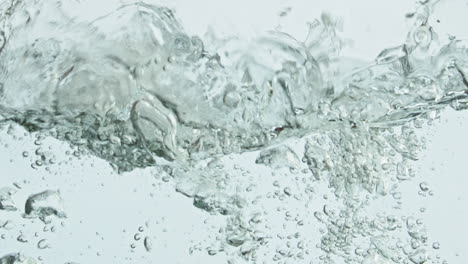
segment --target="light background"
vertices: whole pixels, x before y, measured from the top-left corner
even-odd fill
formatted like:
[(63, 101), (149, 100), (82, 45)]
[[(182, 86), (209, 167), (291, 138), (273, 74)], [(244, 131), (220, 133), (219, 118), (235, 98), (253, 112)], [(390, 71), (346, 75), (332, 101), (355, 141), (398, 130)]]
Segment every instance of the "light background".
[[(31, 159), (21, 157), (24, 150), (34, 151), (33, 136), (27, 136), (25, 140), (17, 141), (2, 131), (0, 137), (2, 144), (0, 151), (0, 187), (27, 181), (14, 197), (19, 208), (23, 207), (24, 202), (29, 195), (48, 189), (60, 189), (66, 203), (68, 216), (62, 227), (59, 220), (55, 222), (56, 232), (43, 231), (39, 219), (34, 222), (22, 219), (18, 212), (0, 212), (0, 225), (6, 220), (12, 220), (14, 227), (10, 230), (0, 228), (0, 235), (5, 234), (6, 238), (0, 240), (0, 255), (20, 251), (34, 257), (42, 257), (44, 263), (64, 263), (68, 262), (87, 263), (227, 263), (223, 255), (209, 256), (204, 251), (189, 254), (188, 249), (199, 242), (211, 239), (213, 230), (209, 225), (223, 224), (223, 218), (210, 216), (194, 207), (191, 200), (175, 192), (171, 182), (167, 183), (155, 178), (151, 169), (139, 170), (121, 175), (114, 174), (105, 162), (94, 158), (79, 160), (64, 155), (67, 145), (49, 138), (44, 146), (51, 146), (61, 164), (53, 166), (54, 175), (30, 168)], [(161, 2), (176, 9), (176, 14), (190, 33), (196, 35), (203, 34), (210, 25), (221, 35), (237, 34), (247, 37), (275, 27), (280, 22), (282, 29), (301, 39), (307, 33), (305, 23), (319, 17), (323, 10), (343, 19), (345, 35), (354, 41), (354, 47), (344, 51), (347, 55), (367, 60), (374, 58), (381, 49), (400, 44), (406, 36), (404, 14), (411, 11), (414, 5), (412, 1), (403, 0), (393, 1), (374, 0), (338, 1), (299, 0), (295, 1), (255, 1), (176, 0)], [(416, 164), (417, 176), (413, 181), (402, 184), (405, 210), (417, 212), (422, 205), (428, 208), (423, 219), (428, 226), (431, 241), (437, 241), (441, 243), (440, 255), (452, 264), (468, 263), (468, 200), (466, 167), (468, 163), (468, 113), (446, 110), (434, 125), (421, 132), (428, 135), (428, 147)], [(441, 1), (433, 19), (440, 19), (441, 23), (435, 24), (437, 33), (445, 34), (449, 33), (461, 38), (468, 38), (467, 22), (468, 4), (465, 0)], [(78, 14), (100, 13), (112, 6), (112, 0), (99, 2), (83, 1), (83, 5), (91, 5), (93, 9), (73, 10)], [(133, 237), (140, 225), (145, 227), (142, 236), (151, 236), (155, 248), (151, 253), (145, 252), (141, 240), (135, 241)], [(427, 182), (436, 195), (424, 198), (418, 195), (419, 183), (423, 181)], [(52, 247), (42, 250), (37, 249), (37, 241), (46, 237)], [(291, 13), (285, 18), (278, 18), (278, 12), (286, 7), (292, 7)], [(15, 241), (21, 230), (29, 239), (28, 244)], [(255, 166), (252, 159), (245, 158), (245, 166)], [(136, 245), (135, 252), (131, 252), (131, 243)], [(21, 129), (17, 129), (17, 134), (22, 134)]]

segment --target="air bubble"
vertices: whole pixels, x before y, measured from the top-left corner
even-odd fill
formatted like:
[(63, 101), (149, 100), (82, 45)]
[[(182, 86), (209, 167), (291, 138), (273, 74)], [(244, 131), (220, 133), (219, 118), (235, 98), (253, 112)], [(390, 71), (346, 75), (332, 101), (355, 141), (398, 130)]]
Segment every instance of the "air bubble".
[(32, 218), (39, 218), (44, 221), (48, 221), (50, 216), (54, 215), (60, 218), (65, 218), (66, 214), (64, 210), (63, 200), (62, 200), (60, 192), (57, 190), (48, 190), (46, 191), (32, 195), (27, 199), (25, 206), (25, 216)]
[(151, 252), (153, 248), (153, 246), (152, 241), (150, 237), (145, 237), (143, 243), (144, 241), (144, 246), (146, 250), (146, 251)]
[(429, 185), (425, 182), (421, 182), (419, 185), (419, 186), (421, 190), (421, 191), (425, 192), (429, 191)]
[(37, 247), (40, 249), (46, 249), (50, 247), (47, 240), (46, 239), (42, 239), (37, 243)]

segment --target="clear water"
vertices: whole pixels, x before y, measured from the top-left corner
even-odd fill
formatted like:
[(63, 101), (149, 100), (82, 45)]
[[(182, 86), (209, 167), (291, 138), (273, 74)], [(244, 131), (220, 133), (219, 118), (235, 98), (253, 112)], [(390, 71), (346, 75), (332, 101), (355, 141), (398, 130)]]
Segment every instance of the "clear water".
[[(444, 259), (436, 254), (438, 245), (430, 243), (425, 225), (396, 209), (397, 213), (372, 214), (372, 210), (381, 198), (401, 199), (398, 184), (416, 177), (411, 164), (426, 145), (416, 131), (438, 117), (438, 112), (448, 106), (456, 110), (468, 109), (468, 49), (466, 41), (437, 35), (429, 21), (437, 2), (427, 1), (419, 3), (414, 11), (406, 15), (409, 30), (405, 42), (381, 51), (374, 61), (366, 62), (339, 55), (347, 41), (339, 35), (339, 21), (331, 15), (325, 15), (309, 24), (308, 38), (299, 41), (287, 33), (275, 30), (247, 39), (236, 37), (190, 36), (170, 8), (146, 3), (125, 4), (97, 17), (76, 17), (63, 7), (64, 3), (53, 1), (5, 1), (0, 4), (0, 112), (3, 124), (12, 130), (18, 125), (36, 136), (39, 143), (51, 137), (70, 144), (76, 157), (95, 156), (105, 161), (120, 173), (150, 167), (163, 182), (173, 181), (177, 192), (193, 200), (193, 206), (212, 216), (225, 218), (225, 226), (211, 231), (217, 238), (198, 246), (209, 255), (226, 254), (232, 263), (416, 263), (443, 263)], [(19, 188), (13, 186), (0, 189), (0, 209), (20, 214), (25, 219), (37, 219), (45, 225), (68, 218), (60, 191), (51, 189), (29, 194), (24, 206), (14, 204), (14, 194)], [(23, 157), (36, 156), (32, 168), (56, 166), (53, 151), (38, 147), (33, 154), (24, 151)], [(1, 252), (0, 263), (39, 263), (26, 253)], [(313, 244), (297, 230), (301, 226), (319, 229), (310, 224), (311, 219), (320, 223), (319, 244)], [(263, 177), (228, 160), (247, 158), (271, 175)], [(134, 240), (141, 241), (148, 252), (154, 249), (152, 238), (140, 236)], [(313, 207), (324, 188), (331, 193)], [(50, 247), (43, 238), (36, 244), (41, 250)], [(421, 196), (429, 192), (429, 187), (421, 183)], [(319, 255), (311, 256), (310, 248), (319, 248)], [(16, 240), (30, 243), (21, 234)], [(288, 203), (296, 204), (295, 210), (288, 210)], [(3, 220), (4, 229), (10, 223)]]

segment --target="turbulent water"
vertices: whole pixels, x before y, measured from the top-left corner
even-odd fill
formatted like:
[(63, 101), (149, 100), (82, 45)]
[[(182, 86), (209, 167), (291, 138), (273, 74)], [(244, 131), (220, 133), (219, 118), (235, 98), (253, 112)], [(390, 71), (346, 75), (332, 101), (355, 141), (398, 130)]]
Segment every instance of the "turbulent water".
[[(208, 248), (208, 254), (224, 253), (236, 257), (231, 261), (250, 261), (254, 263), (308, 263), (308, 242), (296, 234), (285, 234), (289, 241), (281, 249), (268, 248), (269, 241), (284, 239), (279, 235), (273, 238), (274, 227), (266, 228), (270, 215), (258, 206), (268, 199), (274, 199), (278, 205), (293, 197), (304, 209), (293, 214), (286, 210), (285, 223), (294, 222), (301, 227), (311, 217), (326, 225), (318, 247), (322, 252), (319, 263), (337, 263), (341, 260), (351, 263), (429, 263), (428, 243), (424, 228), (409, 218), (389, 215), (366, 216), (365, 206), (376, 196), (395, 195), (396, 183), (413, 178), (410, 160), (416, 160), (425, 143), (415, 132), (427, 120), (433, 119), (437, 111), (448, 105), (459, 111), (468, 107), (468, 50), (466, 43), (454, 37), (447, 39), (438, 36), (428, 21), (435, 4), (428, 0), (407, 17), (410, 28), (405, 43), (381, 51), (373, 62), (365, 63), (339, 56), (343, 41), (336, 32), (336, 22), (332, 16), (325, 15), (311, 23), (307, 39), (301, 42), (285, 32), (272, 31), (248, 40), (238, 38), (212, 39), (189, 35), (170, 9), (145, 3), (123, 5), (103, 16), (84, 19), (72, 16), (57, 1), (4, 1), (0, 6), (0, 111), (4, 123), (15, 123), (43, 137), (51, 136), (77, 147), (80, 153), (87, 153), (105, 160), (121, 173), (139, 168), (157, 167), (161, 174), (174, 179), (177, 191), (193, 199), (193, 205), (212, 214), (226, 216), (226, 224), (221, 233), (222, 238)], [(225, 165), (223, 159), (227, 156), (260, 150), (255, 163), (289, 175), (287, 184), (278, 182), (276, 173), (272, 173), (273, 190), (262, 191), (245, 178), (241, 169)], [(67, 217), (61, 206), (60, 191), (48, 190), (31, 196), (26, 203), (24, 218)], [(341, 205), (317, 211), (307, 209), (321, 181), (326, 181)], [(0, 258), (0, 263), (31, 263), (28, 258), (23, 262), (17, 253)], [(0, 209), (16, 210), (5, 193), (0, 199)], [(291, 138), (302, 138), (303, 154), (289, 146)], [(368, 240), (369, 251), (356, 246), (356, 240)], [(234, 191), (238, 186), (249, 186), (245, 192)], [(442, 263), (441, 259), (433, 257), (430, 263)], [(145, 246), (151, 249), (151, 241), (145, 239)], [(406, 234), (404, 238), (395, 238), (401, 233)]]

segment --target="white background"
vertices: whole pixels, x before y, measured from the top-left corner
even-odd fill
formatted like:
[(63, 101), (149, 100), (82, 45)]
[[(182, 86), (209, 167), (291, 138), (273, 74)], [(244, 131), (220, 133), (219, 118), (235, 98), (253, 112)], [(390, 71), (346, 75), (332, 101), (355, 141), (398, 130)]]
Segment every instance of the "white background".
[[(0, 151), (0, 186), (11, 186), (16, 181), (24, 187), (13, 197), (21, 210), (28, 195), (48, 189), (60, 189), (66, 204), (68, 218), (62, 222), (54, 220), (55, 232), (43, 231), (39, 220), (34, 221), (22, 219), (19, 212), (0, 212), (0, 224), (11, 219), (16, 227), (10, 230), (0, 228), (0, 235), (5, 233), (6, 239), (0, 239), (0, 255), (20, 251), (34, 257), (42, 257), (44, 263), (63, 263), (67, 262), (92, 263), (226, 263), (224, 255), (208, 256), (205, 251), (189, 254), (189, 248), (203, 241), (213, 239), (213, 229), (203, 221), (211, 224), (222, 223), (223, 219), (211, 216), (193, 207), (191, 200), (175, 192), (171, 182), (167, 183), (155, 178), (151, 169), (139, 170), (120, 175), (114, 173), (105, 162), (94, 158), (78, 160), (65, 155), (66, 145), (51, 139), (44, 146), (52, 146), (52, 151), (62, 163), (52, 166), (52, 174), (30, 168), (31, 159), (21, 157), (24, 150), (34, 151), (33, 136), (28, 136), (22, 141), (14, 140), (3, 131), (0, 137), (2, 144)], [(248, 37), (281, 24), (281, 29), (301, 39), (306, 33), (306, 23), (318, 17), (323, 10), (343, 19), (343, 34), (354, 41), (354, 47), (346, 49), (345, 54), (367, 60), (374, 58), (381, 49), (400, 44), (406, 36), (405, 13), (410, 12), (414, 6), (412, 0), (386, 1), (378, 0), (336, 1), (301, 0), (295, 1), (221, 1), (209, 0), (191, 1), (176, 0), (162, 2), (176, 9), (176, 13), (190, 34), (202, 35), (210, 25), (221, 35), (239, 34)], [(437, 241), (441, 243), (440, 255), (452, 264), (468, 263), (468, 200), (466, 167), (468, 163), (468, 113), (449, 110), (443, 113), (441, 119), (427, 129), (428, 147), (416, 164), (417, 178), (401, 185), (405, 209), (412, 213), (422, 206), (428, 208), (423, 219), (429, 228), (430, 241)], [(462, 38), (468, 37), (466, 26), (467, 1), (442, 1), (433, 19), (440, 19), (442, 23), (434, 24), (436, 31), (443, 35), (449, 33)], [(142, 239), (135, 241), (133, 237), (140, 225), (145, 228), (142, 237), (151, 236), (155, 249), (149, 253), (142, 247)], [(434, 196), (424, 198), (418, 195), (419, 183), (423, 181), (428, 182)], [(83, 2), (94, 7), (94, 12), (98, 13), (111, 7), (111, 1)], [(37, 241), (47, 237), (51, 247), (43, 250), (36, 249)], [(291, 13), (285, 18), (279, 18), (278, 12), (286, 7), (292, 7)], [(29, 239), (28, 244), (15, 241), (21, 230)], [(90, 13), (86, 8), (74, 12)], [(136, 245), (135, 252), (131, 252), (131, 243)]]

